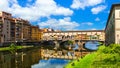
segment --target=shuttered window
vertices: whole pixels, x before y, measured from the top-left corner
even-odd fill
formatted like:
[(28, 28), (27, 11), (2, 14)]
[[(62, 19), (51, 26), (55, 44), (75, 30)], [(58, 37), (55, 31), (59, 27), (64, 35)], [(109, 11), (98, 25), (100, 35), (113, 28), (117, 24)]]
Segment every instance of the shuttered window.
[(120, 16), (120, 10), (119, 12), (119, 18)]

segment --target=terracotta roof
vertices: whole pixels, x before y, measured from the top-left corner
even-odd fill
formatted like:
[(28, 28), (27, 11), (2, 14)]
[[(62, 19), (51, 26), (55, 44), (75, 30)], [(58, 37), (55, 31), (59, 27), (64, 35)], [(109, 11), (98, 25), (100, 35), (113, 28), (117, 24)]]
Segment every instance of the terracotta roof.
[(50, 32), (43, 32), (46, 33), (55, 33), (68, 32), (104, 32), (104, 30), (79, 30), (77, 31), (66, 31), (54, 32), (56, 31)]
[(0, 12), (5, 13), (11, 15), (13, 14), (3, 11), (0, 11)]

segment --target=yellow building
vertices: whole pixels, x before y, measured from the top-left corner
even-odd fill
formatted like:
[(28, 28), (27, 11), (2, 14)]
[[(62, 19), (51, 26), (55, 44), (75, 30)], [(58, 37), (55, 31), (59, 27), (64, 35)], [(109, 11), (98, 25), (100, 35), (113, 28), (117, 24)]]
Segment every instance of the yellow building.
[(39, 42), (41, 39), (41, 34), (40, 30), (38, 26), (31, 26), (31, 41), (34, 42)]
[(48, 28), (45, 28), (41, 30), (44, 32), (48, 32)]
[(29, 42), (31, 39), (31, 26), (29, 22), (30, 21), (25, 20), (21, 20), (23, 21), (23, 30), (22, 28), (23, 32), (23, 41), (25, 41)]
[(43, 30), (41, 29), (39, 29), (40, 35), (39, 33), (40, 39), (41, 41), (43, 38)]

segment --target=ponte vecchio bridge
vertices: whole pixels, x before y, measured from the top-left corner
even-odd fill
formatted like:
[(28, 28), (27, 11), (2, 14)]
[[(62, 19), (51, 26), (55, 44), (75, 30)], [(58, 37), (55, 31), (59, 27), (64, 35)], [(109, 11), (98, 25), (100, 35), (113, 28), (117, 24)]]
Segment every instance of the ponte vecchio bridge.
[[(84, 44), (87, 42), (92, 40), (93, 41), (97, 41), (104, 42), (105, 40), (105, 35), (104, 30), (88, 30), (84, 31), (66, 31), (52, 32), (44, 32), (42, 37), (44, 38), (41, 40), (46, 41), (52, 41), (56, 42), (57, 39), (58, 42), (56, 43), (59, 43), (60, 45), (60, 43), (65, 41), (68, 40), (72, 40), (76, 41), (77, 45), (78, 43), (78, 47), (77, 50), (79, 51), (74, 50), (76, 51), (73, 50), (73, 52), (76, 56), (75, 57), (67, 56), (55, 56), (49, 55), (49, 56), (45, 54), (43, 56), (47, 58), (59, 58), (72, 59), (76, 59), (77, 57), (81, 57), (89, 53), (90, 53), (90, 51), (84, 48)], [(70, 45), (68, 48), (71, 49)]]
[(75, 40), (88, 41), (93, 40), (100, 41), (104, 42), (105, 40), (105, 35), (104, 30), (87, 30), (83, 31), (84, 30), (80, 31), (60, 31), (48, 32), (44, 32), (43, 35), (43, 39), (41, 40), (49, 40), (47, 41), (52, 40)]

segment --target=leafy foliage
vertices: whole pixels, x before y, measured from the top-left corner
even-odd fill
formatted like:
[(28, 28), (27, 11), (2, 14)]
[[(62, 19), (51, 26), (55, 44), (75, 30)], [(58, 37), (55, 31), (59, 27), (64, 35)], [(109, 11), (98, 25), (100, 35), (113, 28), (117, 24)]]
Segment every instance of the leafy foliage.
[(19, 49), (16, 45), (12, 43), (9, 47), (10, 49), (8, 50), (12, 53), (14, 53), (18, 50), (16, 49)]
[[(91, 67), (91, 65), (93, 62), (94, 56), (97, 56), (95, 55), (97, 54), (94, 53), (86, 55), (83, 59), (81, 58), (78, 59), (73, 61), (74, 62), (70, 62), (68, 65), (67, 64), (65, 68), (87, 68)], [(79, 61), (78, 62), (78, 60), (79, 60)]]
[(117, 53), (120, 54), (120, 45), (118, 44), (112, 44), (106, 47), (107, 46), (100, 46), (97, 52), (103, 53), (106, 54), (113, 54)]
[[(82, 60), (81, 58), (79, 62), (75, 61), (72, 62), (66, 65), (65, 68), (120, 68), (120, 45), (118, 44), (112, 44), (108, 46), (106, 46), (104, 45), (99, 47), (97, 51), (93, 53), (86, 55)], [(70, 66), (71, 63), (74, 63), (74, 66)]]
[[(119, 44), (112, 44), (108, 46), (100, 46), (97, 52), (96, 52), (97, 53), (96, 59), (95, 58), (93, 63), (92, 66), (93, 66), (93, 68), (95, 68), (95, 67), (111, 67), (111, 68), (118, 68), (118, 65), (120, 65), (120, 45)], [(119, 66), (120, 67), (120, 66)]]
[(68, 40), (68, 45), (73, 45), (73, 41), (72, 40)]

